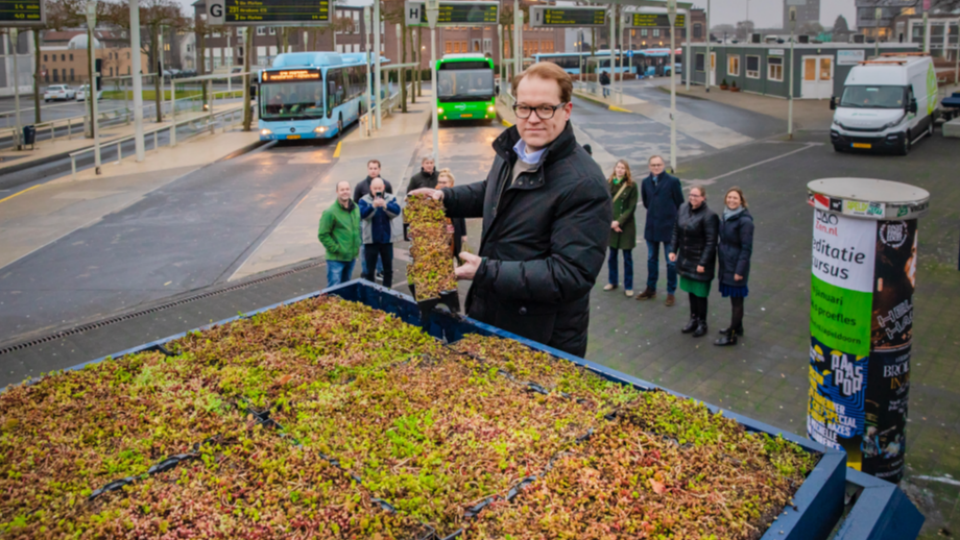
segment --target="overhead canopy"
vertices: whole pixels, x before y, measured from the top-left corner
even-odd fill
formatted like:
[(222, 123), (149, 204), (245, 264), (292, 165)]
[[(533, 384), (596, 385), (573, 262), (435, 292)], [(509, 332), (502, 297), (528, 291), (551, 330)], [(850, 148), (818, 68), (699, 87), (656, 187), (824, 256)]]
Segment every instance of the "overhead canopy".
[[(604, 3), (612, 4), (616, 4), (628, 6), (645, 7), (658, 7), (667, 8), (668, 3), (664, 0), (608, 0)], [(692, 9), (694, 6), (693, 2), (679, 2), (676, 3), (678, 10), (682, 9), (687, 10)]]

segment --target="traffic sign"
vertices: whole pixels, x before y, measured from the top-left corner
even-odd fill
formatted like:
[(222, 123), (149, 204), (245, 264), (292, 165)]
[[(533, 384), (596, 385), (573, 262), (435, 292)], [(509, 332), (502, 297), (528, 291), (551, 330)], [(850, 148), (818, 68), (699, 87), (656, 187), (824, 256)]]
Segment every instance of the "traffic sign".
[(0, 27), (28, 27), (45, 26), (45, 12), (43, 0), (0, 0)]
[(530, 13), (531, 27), (605, 27), (608, 23), (606, 17), (607, 9), (603, 7), (583, 6), (572, 7), (558, 6), (530, 6)]
[(241, 26), (251, 25), (264, 26), (321, 26), (329, 24), (333, 5), (332, 0), (207, 0), (208, 14), (207, 24), (214, 25)]
[[(489, 1), (440, 1), (438, 11), (436, 26), (486, 26), (499, 24), (499, 2)], [(429, 26), (427, 10), (424, 1), (406, 1), (405, 6), (406, 21), (408, 26)]]

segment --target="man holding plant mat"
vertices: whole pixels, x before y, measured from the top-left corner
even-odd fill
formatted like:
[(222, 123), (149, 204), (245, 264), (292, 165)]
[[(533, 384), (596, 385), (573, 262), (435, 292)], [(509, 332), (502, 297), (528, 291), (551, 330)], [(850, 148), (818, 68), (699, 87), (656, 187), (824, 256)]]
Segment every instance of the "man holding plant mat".
[(605, 178), (597, 164), (576, 141), (570, 119), (572, 108), (572, 79), (556, 64), (540, 61), (513, 79), (517, 125), (504, 131), (492, 144), (497, 156), (485, 181), (441, 190), (423, 189), (410, 192), (427, 194), (443, 202), (449, 217), (484, 218), (479, 254), (459, 253), (463, 264), (455, 269), (458, 279), (473, 281), (466, 303), (467, 314), (480, 321), (581, 357), (586, 352), (589, 317), (589, 294), (603, 265), (612, 217), (611, 197)]

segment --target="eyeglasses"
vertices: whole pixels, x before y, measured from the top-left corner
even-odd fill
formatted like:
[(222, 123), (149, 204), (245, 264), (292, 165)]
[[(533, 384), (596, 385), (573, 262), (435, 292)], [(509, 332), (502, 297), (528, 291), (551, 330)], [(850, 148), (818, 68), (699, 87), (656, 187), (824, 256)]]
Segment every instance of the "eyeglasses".
[(547, 120), (552, 119), (558, 109), (563, 107), (568, 103), (564, 102), (557, 105), (540, 105), (533, 107), (527, 105), (515, 104), (513, 105), (513, 109), (517, 117), (521, 119), (528, 119), (534, 111), (540, 120)]
[(662, 163), (650, 163), (650, 167), (657, 168), (661, 168), (666, 166)]

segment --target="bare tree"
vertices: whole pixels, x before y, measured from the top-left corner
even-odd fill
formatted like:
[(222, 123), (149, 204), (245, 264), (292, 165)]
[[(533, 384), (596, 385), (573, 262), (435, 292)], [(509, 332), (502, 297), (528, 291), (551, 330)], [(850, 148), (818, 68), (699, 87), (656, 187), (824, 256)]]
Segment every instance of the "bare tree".
[(40, 91), (42, 71), (40, 48), (41, 42), (40, 35), (42, 30), (60, 30), (64, 28), (81, 26), (85, 20), (84, 11), (84, 4), (79, 0), (48, 0), (46, 4), (46, 20), (44, 28), (33, 28), (34, 47), (36, 52), (34, 56), (33, 93), (34, 100), (35, 124), (41, 123)]
[(747, 20), (743, 21), (739, 21), (736, 26), (735, 33), (737, 39), (741, 41), (745, 41), (753, 32), (755, 28), (753, 21)]
[[(174, 0), (141, 0), (139, 6), (141, 27), (146, 30), (148, 41), (146, 48), (140, 43), (141, 51), (148, 54), (150, 68), (157, 67), (162, 53), (159, 49), (161, 29), (166, 28), (172, 28), (178, 30), (189, 28), (191, 24), (181, 13), (179, 4)], [(122, 0), (115, 4), (105, 4), (109, 7), (104, 20), (129, 31), (130, 24), (129, 13), (129, 0)], [(162, 122), (162, 87), (163, 73), (158, 73), (154, 80), (156, 115), (156, 122)]]

